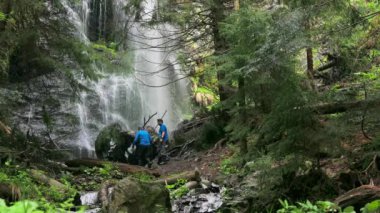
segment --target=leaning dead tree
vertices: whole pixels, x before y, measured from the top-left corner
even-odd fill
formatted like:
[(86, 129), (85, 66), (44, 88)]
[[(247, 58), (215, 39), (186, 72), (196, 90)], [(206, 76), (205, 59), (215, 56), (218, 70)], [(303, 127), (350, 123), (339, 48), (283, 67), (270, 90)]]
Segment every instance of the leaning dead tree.
[[(148, 118), (147, 120), (144, 116), (144, 122), (142, 128), (145, 128), (146, 126), (152, 118), (158, 114), (157, 112), (153, 114), (148, 117)], [(167, 112), (167, 111), (166, 109), (163, 115), (160, 119), (163, 119)], [(156, 125), (155, 129), (156, 129), (158, 125)]]
[(152, 118), (156, 115), (157, 115), (157, 112), (149, 116), (147, 120), (146, 119), (144, 116), (144, 122), (142, 128), (146, 128), (145, 127)]

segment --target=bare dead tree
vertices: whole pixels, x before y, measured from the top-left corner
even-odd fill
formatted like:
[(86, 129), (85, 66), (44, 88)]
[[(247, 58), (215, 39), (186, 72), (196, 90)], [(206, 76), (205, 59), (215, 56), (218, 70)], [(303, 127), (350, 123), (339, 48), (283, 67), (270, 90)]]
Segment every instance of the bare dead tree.
[(144, 122), (142, 128), (146, 128), (145, 127), (154, 116), (157, 115), (157, 112), (149, 116), (147, 120), (146, 119), (144, 116)]

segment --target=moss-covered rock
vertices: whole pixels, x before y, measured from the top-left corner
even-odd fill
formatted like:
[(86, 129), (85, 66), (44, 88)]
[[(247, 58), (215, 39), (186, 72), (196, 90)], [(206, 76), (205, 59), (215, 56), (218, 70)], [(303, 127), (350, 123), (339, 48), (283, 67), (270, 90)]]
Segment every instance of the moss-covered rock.
[(109, 205), (105, 208), (107, 212), (112, 213), (120, 212), (129, 213), (162, 213), (171, 212), (170, 196), (167, 190), (163, 185), (158, 183), (142, 182), (134, 178), (128, 177), (118, 182), (113, 191), (110, 197)]
[(123, 132), (121, 127), (119, 123), (114, 123), (104, 128), (99, 134), (95, 142), (95, 150), (96, 154), (99, 159), (106, 159), (114, 161), (123, 162), (128, 162), (127, 155), (128, 157), (131, 153), (126, 154), (128, 148), (132, 143), (134, 138), (132, 132)]

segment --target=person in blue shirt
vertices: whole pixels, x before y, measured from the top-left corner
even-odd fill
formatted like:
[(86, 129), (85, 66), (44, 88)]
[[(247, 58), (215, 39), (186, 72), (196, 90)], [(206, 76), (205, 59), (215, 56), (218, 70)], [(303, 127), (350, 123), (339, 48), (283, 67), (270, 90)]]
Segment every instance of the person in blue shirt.
[(166, 125), (164, 124), (162, 119), (157, 119), (157, 122), (159, 126), (160, 126), (159, 131), (158, 133), (160, 137), (165, 145), (168, 144), (169, 138), (168, 131)]
[(166, 125), (164, 124), (162, 119), (157, 119), (157, 122), (160, 128), (159, 129), (158, 134), (160, 138), (160, 143), (158, 146), (158, 164), (163, 164), (170, 159), (165, 154), (165, 147), (168, 145), (169, 139), (168, 131)]
[(150, 168), (152, 163), (151, 162), (150, 158), (151, 154), (150, 152), (151, 152), (152, 139), (150, 135), (146, 130), (141, 127), (139, 127), (134, 139), (133, 144), (135, 146), (137, 146), (136, 153), (138, 160), (140, 166), (145, 166), (147, 163), (149, 168)]

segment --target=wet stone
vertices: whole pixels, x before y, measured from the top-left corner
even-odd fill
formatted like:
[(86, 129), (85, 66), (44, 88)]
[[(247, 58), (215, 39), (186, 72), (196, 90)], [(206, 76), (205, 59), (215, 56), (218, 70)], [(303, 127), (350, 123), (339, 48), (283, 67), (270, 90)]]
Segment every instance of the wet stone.
[[(188, 213), (202, 212), (209, 213), (216, 212), (223, 204), (219, 186), (215, 184), (210, 183), (210, 188), (207, 189), (199, 188), (192, 189), (188, 194), (179, 199), (175, 201), (173, 206), (172, 211), (176, 213), (185, 213), (190, 212)], [(217, 191), (216, 193), (210, 192), (210, 189)]]

